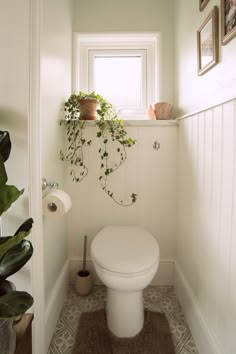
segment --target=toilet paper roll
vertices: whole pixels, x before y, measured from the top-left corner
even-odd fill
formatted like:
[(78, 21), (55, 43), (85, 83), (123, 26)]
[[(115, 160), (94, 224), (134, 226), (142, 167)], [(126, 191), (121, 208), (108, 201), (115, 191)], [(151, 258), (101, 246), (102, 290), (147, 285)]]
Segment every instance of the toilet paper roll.
[(43, 199), (43, 215), (46, 216), (54, 216), (59, 217), (67, 213), (71, 206), (71, 200), (68, 194), (61, 190), (55, 190), (53, 191), (48, 193)]

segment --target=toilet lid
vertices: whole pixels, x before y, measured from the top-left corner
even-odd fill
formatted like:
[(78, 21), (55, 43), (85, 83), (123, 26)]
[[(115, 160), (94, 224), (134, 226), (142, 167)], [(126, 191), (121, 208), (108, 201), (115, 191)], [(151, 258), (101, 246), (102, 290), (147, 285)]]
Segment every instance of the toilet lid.
[(140, 227), (134, 226), (108, 226), (101, 230), (96, 236), (92, 242), (91, 247), (91, 257), (98, 265), (110, 271), (130, 274), (144, 271), (151, 267), (156, 263), (159, 262), (159, 248), (156, 240), (148, 231)]

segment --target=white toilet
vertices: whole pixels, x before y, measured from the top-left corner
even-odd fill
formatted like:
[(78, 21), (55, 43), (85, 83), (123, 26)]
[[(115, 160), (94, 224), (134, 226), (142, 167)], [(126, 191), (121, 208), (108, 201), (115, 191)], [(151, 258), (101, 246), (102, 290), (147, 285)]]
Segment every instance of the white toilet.
[(97, 274), (100, 279), (107, 287), (107, 304), (106, 308), (107, 322), (108, 327), (112, 333), (118, 337), (132, 337), (139, 333), (143, 326), (144, 320), (143, 289), (149, 285), (156, 273), (159, 263), (159, 248), (155, 239), (148, 231), (143, 228), (135, 226), (109, 226), (102, 229), (95, 237), (91, 245), (91, 257)]

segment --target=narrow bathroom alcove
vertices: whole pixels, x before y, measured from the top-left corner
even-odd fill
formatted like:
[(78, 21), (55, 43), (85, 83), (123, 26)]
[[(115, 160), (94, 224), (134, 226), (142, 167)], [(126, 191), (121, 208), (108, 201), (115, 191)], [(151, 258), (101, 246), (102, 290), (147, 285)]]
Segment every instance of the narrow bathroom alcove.
[[(35, 252), (31, 262), (13, 279), (18, 289), (32, 293), (34, 300), (33, 314), (33, 354), (46, 354), (69, 349), (73, 344), (77, 323), (81, 312), (102, 308), (105, 300), (105, 290), (96, 277), (93, 293), (84, 299), (74, 294), (73, 283), (76, 273), (82, 266), (83, 236), (88, 234), (88, 250), (94, 236), (104, 225), (141, 225), (153, 234), (160, 246), (160, 266), (151, 286), (144, 291), (145, 306), (156, 311), (163, 310), (169, 320), (174, 337), (177, 352), (185, 351), (212, 354), (235, 354), (235, 314), (236, 284), (235, 275), (236, 243), (236, 191), (236, 134), (235, 69), (236, 37), (231, 35), (227, 44), (222, 36), (220, 8), (224, 1), (156, 0), (83, 1), (79, 0), (23, 0), (19, 2), (2, 2), (0, 16), (1, 49), (0, 64), (0, 109), (1, 129), (11, 132), (13, 147), (9, 169), (9, 182), (25, 189), (24, 195), (12, 212), (3, 220), (6, 233), (19, 224), (22, 217), (33, 216), (34, 222), (31, 237)], [(131, 189), (138, 193), (138, 202), (129, 209), (118, 207), (101, 191), (96, 181), (98, 172), (93, 153), (97, 144), (88, 153), (89, 175), (84, 184), (74, 186), (65, 165), (59, 160), (59, 152), (65, 143), (65, 133), (58, 121), (63, 117), (63, 105), (75, 87), (74, 48), (73, 33), (116, 34), (159, 33), (159, 56), (155, 66), (159, 83), (158, 100), (173, 103), (173, 118), (179, 118), (169, 122), (143, 120), (126, 122), (128, 133), (137, 139), (137, 144), (130, 150), (128, 163), (113, 182), (113, 189), (125, 196)], [(203, 75), (198, 75), (197, 29), (202, 25), (215, 5), (218, 9), (218, 63)], [(69, 213), (56, 221), (42, 216), (42, 177), (58, 182), (60, 187), (72, 197), (72, 207)], [(92, 125), (87, 129), (93, 139), (96, 131)], [(187, 328), (191, 330), (196, 347)], [(93, 269), (89, 257), (87, 265)]]

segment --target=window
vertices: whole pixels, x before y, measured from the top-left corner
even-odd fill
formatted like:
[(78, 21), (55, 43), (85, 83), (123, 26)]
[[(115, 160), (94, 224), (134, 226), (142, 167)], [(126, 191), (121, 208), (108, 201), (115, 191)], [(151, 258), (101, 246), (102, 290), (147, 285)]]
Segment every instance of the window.
[(95, 91), (105, 97), (116, 107), (119, 117), (126, 119), (147, 119), (146, 112), (149, 104), (159, 101), (159, 74), (158, 70), (159, 66), (159, 37), (157, 34), (115, 35), (87, 35), (76, 33), (75, 40), (75, 58), (74, 65), (75, 75), (74, 90), (89, 92)]

